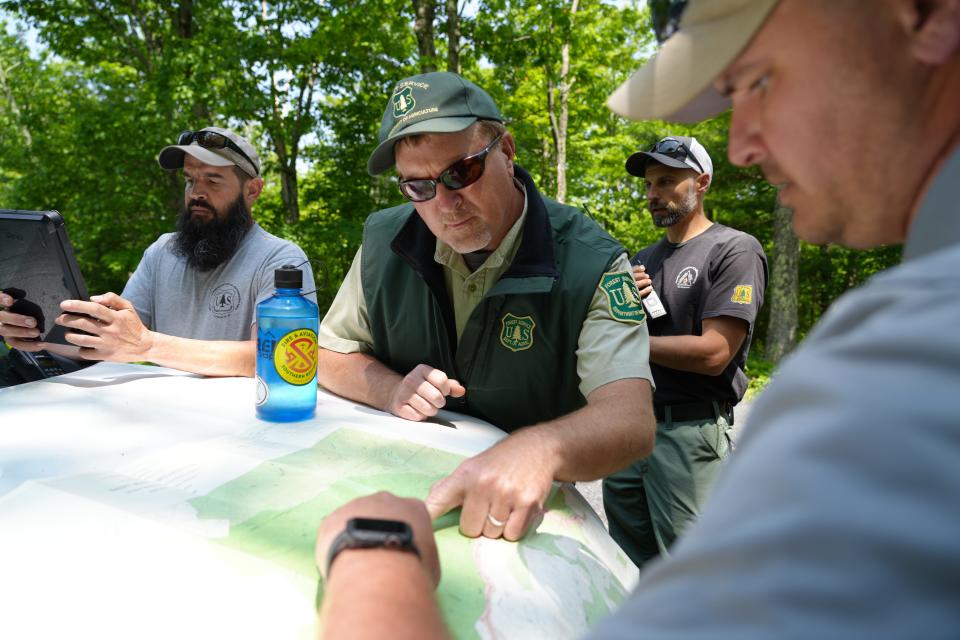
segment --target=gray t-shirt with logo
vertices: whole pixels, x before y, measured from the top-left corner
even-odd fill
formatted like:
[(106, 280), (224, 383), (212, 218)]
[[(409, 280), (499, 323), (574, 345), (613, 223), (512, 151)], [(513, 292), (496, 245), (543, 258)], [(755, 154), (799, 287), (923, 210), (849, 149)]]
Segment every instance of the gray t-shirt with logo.
[(743, 396), (749, 382), (744, 371), (755, 322), (763, 301), (767, 275), (767, 261), (761, 246), (753, 236), (715, 222), (701, 234), (681, 244), (670, 243), (666, 238), (640, 251), (631, 262), (645, 265), (653, 280), (653, 285), (668, 313), (661, 318), (649, 318), (648, 329), (651, 336), (702, 335), (703, 320), (723, 316), (742, 319), (749, 324), (748, 333), (741, 347), (721, 375), (714, 376), (684, 371), (650, 363), (656, 384), (654, 402), (665, 405), (711, 401), (725, 401), (735, 405)]
[[(202, 340), (249, 340), (257, 303), (270, 296), (274, 290), (274, 270), (286, 264), (301, 265), (307, 258), (297, 245), (269, 234), (254, 223), (231, 259), (211, 271), (202, 272), (188, 266), (186, 260), (173, 251), (174, 233), (164, 234), (145, 251), (140, 263), (124, 289), (122, 296), (131, 301), (146, 326), (163, 334)], [(311, 292), (315, 289), (311, 266), (307, 263), (299, 267), (304, 271), (303, 290)], [(312, 292), (308, 297), (315, 302), (315, 296)]]

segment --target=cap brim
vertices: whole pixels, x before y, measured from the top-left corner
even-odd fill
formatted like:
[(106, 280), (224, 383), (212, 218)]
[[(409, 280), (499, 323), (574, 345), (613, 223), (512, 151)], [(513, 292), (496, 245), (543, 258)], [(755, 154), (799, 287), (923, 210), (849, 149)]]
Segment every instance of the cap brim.
[(161, 167), (168, 170), (172, 170), (182, 168), (184, 153), (187, 153), (204, 163), (213, 166), (226, 166), (235, 165), (236, 163), (215, 153), (201, 146), (195, 144), (193, 145), (176, 145), (165, 147), (159, 154), (157, 160)]
[(696, 22), (689, 27), (682, 23), (680, 28), (644, 66), (637, 71), (608, 98), (607, 106), (616, 113), (635, 120), (650, 120), (655, 119), (686, 123), (699, 121), (716, 115), (729, 107), (731, 103), (712, 87), (712, 83), (735, 59), (755, 35), (778, 0), (753, 0), (717, 19)]
[(464, 130), (480, 118), (474, 116), (458, 117), (435, 118), (421, 121), (404, 128), (397, 134), (388, 138), (378, 145), (369, 158), (367, 168), (370, 175), (377, 175), (390, 169), (395, 164), (394, 146), (398, 140), (413, 135), (432, 133), (454, 133)]
[(650, 152), (637, 152), (630, 156), (626, 162), (626, 171), (632, 175), (639, 177), (644, 177), (647, 166), (650, 160), (667, 166), (679, 169), (689, 169), (695, 171), (697, 170), (682, 161), (662, 154)]

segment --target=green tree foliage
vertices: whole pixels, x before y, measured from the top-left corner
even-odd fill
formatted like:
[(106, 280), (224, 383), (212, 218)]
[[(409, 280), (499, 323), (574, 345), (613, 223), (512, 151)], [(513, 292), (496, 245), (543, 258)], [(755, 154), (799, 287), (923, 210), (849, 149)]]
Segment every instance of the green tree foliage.
[[(179, 0), (0, 0), (0, 208), (58, 208), (65, 216), (91, 291), (120, 290), (146, 247), (161, 233), (172, 230), (182, 199), (182, 180), (158, 168), (155, 155), (182, 131), (212, 124), (240, 129), (260, 149), (267, 186), (253, 213), (267, 230), (298, 242), (314, 260), (321, 309), (329, 304), (359, 245), (364, 218), (373, 210), (402, 202), (392, 174), (373, 178), (366, 173), (366, 159), (376, 144), (381, 114), (394, 81), (423, 69), (454, 64), (493, 95), (518, 143), (518, 162), (530, 171), (546, 195), (563, 194), (567, 202), (584, 208), (633, 253), (661, 236), (646, 211), (642, 182), (624, 172), (625, 158), (666, 134), (694, 135), (708, 148), (715, 163), (715, 179), (706, 202), (708, 216), (757, 236), (770, 256), (777, 250), (773, 237), (774, 192), (757, 170), (734, 167), (726, 159), (728, 115), (694, 126), (626, 122), (605, 108), (606, 96), (654, 51), (645, 4), (638, 0), (457, 1), (453, 0), (281, 0), (205, 2)], [(836, 296), (898, 259), (898, 249), (861, 252), (801, 245), (798, 296), (800, 338)], [(756, 335), (762, 343), (767, 320), (762, 316)], [(418, 14), (433, 21), (416, 30)], [(568, 126), (559, 127), (565, 101)]]

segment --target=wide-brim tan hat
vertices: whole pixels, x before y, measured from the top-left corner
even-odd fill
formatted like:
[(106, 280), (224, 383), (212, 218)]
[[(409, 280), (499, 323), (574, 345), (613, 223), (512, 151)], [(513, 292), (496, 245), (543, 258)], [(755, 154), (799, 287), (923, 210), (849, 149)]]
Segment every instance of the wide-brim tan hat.
[(681, 20), (679, 28), (647, 63), (637, 71), (608, 98), (607, 105), (614, 112), (635, 120), (664, 120), (676, 122), (696, 122), (716, 115), (730, 107), (729, 100), (714, 89), (712, 83), (746, 47), (779, 0), (690, 0)]

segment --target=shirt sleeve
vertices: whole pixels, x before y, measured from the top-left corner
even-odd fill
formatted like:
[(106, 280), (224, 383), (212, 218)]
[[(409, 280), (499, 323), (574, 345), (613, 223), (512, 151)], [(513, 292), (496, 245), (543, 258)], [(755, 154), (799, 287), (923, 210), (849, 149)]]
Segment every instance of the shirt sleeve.
[(155, 329), (155, 317), (154, 300), (156, 263), (159, 258), (159, 241), (150, 245), (144, 253), (139, 264), (122, 291), (121, 296), (131, 302), (145, 327), (151, 330)]
[[(654, 386), (653, 378), (649, 365), (649, 337), (645, 319), (642, 323), (619, 320), (612, 315), (607, 295), (598, 284), (592, 299), (578, 339), (577, 360), (577, 369), (580, 380), (579, 388), (584, 397), (603, 385), (620, 379), (635, 378), (647, 379)], [(627, 273), (632, 282), (632, 273), (626, 254), (621, 254), (610, 267), (609, 271)]]
[(746, 320), (752, 327), (762, 306), (766, 282), (767, 269), (766, 258), (757, 240), (746, 234), (738, 235), (736, 239), (720, 258), (711, 275), (711, 280), (702, 312), (701, 319), (728, 316)]
[(365, 298), (362, 291), (361, 262), (362, 247), (360, 246), (336, 296), (320, 325), (318, 343), (320, 347), (340, 353), (373, 353), (373, 338), (370, 328)]

